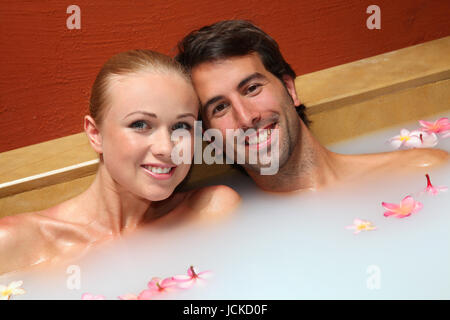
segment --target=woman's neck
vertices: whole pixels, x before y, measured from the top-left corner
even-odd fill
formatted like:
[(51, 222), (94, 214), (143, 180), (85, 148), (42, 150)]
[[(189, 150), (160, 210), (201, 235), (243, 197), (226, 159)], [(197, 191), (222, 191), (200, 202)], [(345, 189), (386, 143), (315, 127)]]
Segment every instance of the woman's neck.
[(115, 235), (119, 235), (129, 230), (133, 230), (146, 218), (146, 214), (149, 210), (151, 201), (143, 198), (140, 198), (128, 191), (123, 189), (118, 183), (113, 180), (102, 163), (100, 163), (98, 171), (94, 180), (90, 187), (84, 192), (75, 198), (68, 201), (65, 206), (60, 208), (60, 217), (71, 222), (86, 225), (97, 230), (102, 234)]

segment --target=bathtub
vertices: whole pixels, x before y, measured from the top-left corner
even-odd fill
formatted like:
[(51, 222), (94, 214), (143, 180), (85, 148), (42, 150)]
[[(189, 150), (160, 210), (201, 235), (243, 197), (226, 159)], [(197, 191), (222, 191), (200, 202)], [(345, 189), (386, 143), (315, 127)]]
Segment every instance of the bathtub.
[[(315, 192), (307, 191), (290, 194), (268, 194), (256, 188), (251, 180), (237, 171), (228, 169), (216, 171), (215, 177), (193, 181), (188, 187), (222, 183), (233, 187), (243, 198), (241, 206), (234, 212), (215, 223), (155, 224), (144, 227), (130, 235), (100, 245), (88, 251), (84, 256), (50, 266), (36, 266), (0, 276), (0, 285), (21, 279), (27, 293), (12, 299), (81, 299), (83, 293), (90, 293), (112, 299), (128, 293), (139, 294), (153, 277), (164, 278), (182, 274), (192, 265), (199, 271), (211, 270), (212, 277), (187, 289), (175, 290), (153, 297), (157, 299), (450, 299), (450, 218), (449, 214), (450, 193), (419, 197), (424, 209), (406, 218), (385, 217), (381, 202), (398, 203), (404, 196), (421, 191), (426, 185), (425, 170), (407, 175), (380, 176), (375, 180), (361, 180), (352, 185)], [(396, 53), (390, 53), (354, 63), (350, 66), (341, 66), (297, 79), (297, 86), (318, 87), (314, 93), (302, 93), (305, 104), (311, 106), (312, 130), (331, 151), (346, 153), (367, 153), (393, 150), (385, 141), (399, 132), (401, 128), (417, 129), (417, 119), (431, 120), (450, 115), (448, 101), (450, 64), (447, 57), (446, 64), (417, 71), (414, 77), (409, 74), (396, 74), (395, 81), (381, 76), (385, 70), (381, 68), (379, 82), (349, 83), (348, 94), (343, 94), (343, 88), (327, 87), (334, 95), (333, 99), (323, 97), (322, 87), (331, 74), (360, 70), (404, 60), (412, 54), (404, 48)], [(91, 163), (79, 169), (8, 185), (4, 189), (4, 209), (21, 196), (16, 190), (22, 188), (22, 193), (39, 192), (38, 183), (48, 183), (42, 189), (55, 187), (47, 181), (56, 181), (55, 185), (79, 183), (81, 191), (91, 178), (96, 163)], [(426, 170), (435, 185), (450, 185), (450, 165)], [(371, 221), (378, 229), (357, 234), (346, 228), (357, 218)], [(436, 46), (450, 45), (450, 37), (413, 48), (417, 55), (426, 57), (421, 50)], [(450, 139), (440, 141), (438, 147), (450, 152)], [(93, 160), (87, 157), (80, 164)], [(362, 93), (358, 86), (366, 88)], [(71, 181), (63, 180), (70, 175)]]

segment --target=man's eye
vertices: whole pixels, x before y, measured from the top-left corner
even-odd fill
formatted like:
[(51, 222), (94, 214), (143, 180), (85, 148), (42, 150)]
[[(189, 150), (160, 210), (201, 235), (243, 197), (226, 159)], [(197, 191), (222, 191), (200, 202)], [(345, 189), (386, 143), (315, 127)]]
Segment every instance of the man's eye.
[(213, 112), (211, 113), (216, 114), (218, 112), (220, 112), (225, 109), (225, 106), (226, 108), (227, 104), (223, 103), (221, 104), (220, 104), (214, 107)]
[(131, 128), (135, 129), (139, 131), (144, 130), (149, 128), (149, 127), (145, 121), (139, 120), (140, 121), (136, 121), (131, 124), (130, 127)]
[(247, 86), (246, 93), (247, 94), (257, 93), (261, 87), (261, 85), (259, 84), (253, 84), (248, 87)]
[(172, 128), (172, 130), (182, 129), (191, 130), (192, 126), (189, 124), (185, 122), (178, 122), (180, 123), (176, 123)]

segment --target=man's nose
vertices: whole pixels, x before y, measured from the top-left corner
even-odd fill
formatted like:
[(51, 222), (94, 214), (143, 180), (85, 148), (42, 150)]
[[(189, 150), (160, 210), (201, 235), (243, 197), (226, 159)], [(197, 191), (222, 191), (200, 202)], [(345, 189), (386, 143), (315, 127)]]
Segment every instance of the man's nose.
[(158, 131), (153, 134), (152, 139), (151, 147), (151, 151), (154, 156), (159, 158), (163, 158), (166, 160), (170, 159), (172, 150), (173, 148), (173, 142), (171, 141), (171, 137), (169, 131), (164, 128), (160, 128)]
[(246, 129), (254, 127), (261, 119), (261, 115), (259, 111), (255, 106), (250, 103), (244, 101), (243, 99), (237, 98), (233, 103), (234, 116), (239, 126), (239, 128)]

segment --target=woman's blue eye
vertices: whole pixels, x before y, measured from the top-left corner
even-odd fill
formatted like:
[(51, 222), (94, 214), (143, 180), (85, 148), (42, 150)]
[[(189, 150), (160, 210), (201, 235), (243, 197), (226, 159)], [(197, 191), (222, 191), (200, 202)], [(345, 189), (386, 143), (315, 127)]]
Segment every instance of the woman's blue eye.
[(176, 124), (172, 127), (172, 130), (182, 129), (191, 130), (192, 126), (189, 124), (184, 122), (180, 122)]
[(135, 129), (142, 130), (147, 129), (148, 127), (148, 126), (145, 121), (139, 120), (140, 121), (136, 121), (131, 124), (130, 127)]

